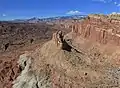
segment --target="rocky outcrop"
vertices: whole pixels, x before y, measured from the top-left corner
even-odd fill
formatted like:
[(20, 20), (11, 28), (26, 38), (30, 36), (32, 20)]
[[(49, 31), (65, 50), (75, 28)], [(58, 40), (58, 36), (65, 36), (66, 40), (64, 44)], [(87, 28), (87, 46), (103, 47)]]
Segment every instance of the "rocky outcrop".
[(81, 36), (82, 37), (93, 41), (98, 42), (101, 44), (109, 44), (118, 45), (119, 47), (120, 43), (120, 21), (118, 20), (113, 19), (109, 19), (109, 17), (105, 16), (106, 17), (96, 16), (88, 16), (86, 19), (80, 22), (74, 22), (73, 26), (72, 27), (72, 32), (76, 34), (77, 36)]
[(119, 82), (120, 84), (119, 77), (120, 75), (118, 66), (113, 68), (111, 65), (112, 63), (101, 53), (94, 49), (91, 50), (90, 53), (91, 54), (77, 51), (73, 46), (66, 41), (66, 37), (62, 36), (63, 35), (61, 31), (58, 32), (54, 33), (53, 36), (52, 40), (51, 40), (47, 42), (40, 48), (39, 48), (32, 52), (25, 52), (25, 54), (21, 55), (18, 62), (20, 67), (22, 68), (22, 72), (21, 73), (13, 83), (13, 88), (82, 88), (80, 87), (85, 88), (103, 87), (107, 88), (108, 86), (109, 88), (116, 87), (120, 87)]
[(67, 33), (68, 29), (67, 31), (64, 27), (62, 28), (58, 25), (50, 25), (42, 22), (38, 24), (39, 23), (23, 23), (5, 22), (1, 22), (0, 20), (0, 88), (11, 88), (12, 86), (12, 82), (14, 81), (21, 71), (17, 63), (18, 57), (20, 55), (26, 51), (28, 50), (29, 51), (36, 49), (39, 45), (41, 45), (45, 42), (51, 39), (52, 38), (52, 34), (58, 30), (63, 30)]
[[(0, 88), (11, 88), (12, 87), (12, 83), (17, 77), (21, 71), (17, 63), (17, 60), (16, 59), (12, 59), (12, 61), (10, 57), (9, 61), (5, 60), (0, 60), (0, 67), (1, 65), (0, 70)], [(6, 57), (5, 59), (7, 59)]]

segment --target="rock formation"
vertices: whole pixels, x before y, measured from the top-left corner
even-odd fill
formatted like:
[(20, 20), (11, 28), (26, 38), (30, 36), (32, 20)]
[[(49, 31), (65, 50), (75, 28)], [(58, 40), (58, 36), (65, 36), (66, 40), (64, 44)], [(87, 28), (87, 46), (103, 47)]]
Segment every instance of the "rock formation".
[[(41, 46), (37, 46), (36, 50), (33, 47), (31, 51), (27, 51), (23, 54), (20, 55), (17, 68), (18, 68), (18, 72), (21, 71), (21, 72), (17, 78), (18, 74), (13, 77), (15, 78), (10, 78), (10, 79), (13, 84), (13, 88), (120, 88), (120, 56), (120, 37), (119, 33), (120, 25), (120, 20), (114, 16), (104, 15), (90, 15), (84, 19), (80, 20), (65, 20), (65, 22), (62, 21), (60, 24), (58, 20), (57, 26), (58, 25), (63, 27), (59, 27), (59, 28), (63, 28), (72, 29), (72, 32), (69, 33), (65, 35), (60, 31), (53, 33), (53, 36), (51, 40), (45, 43)], [(1, 79), (0, 81), (3, 82), (4, 78), (4, 71), (3, 69)], [(48, 30), (48, 28), (45, 30), (43, 30), (43, 33), (47, 35), (46, 30)], [(14, 73), (16, 74), (16, 71), (12, 71), (10, 75)], [(32, 40), (28, 41), (32, 44)], [(8, 66), (4, 68), (11, 67), (9, 66)], [(7, 49), (9, 48), (8, 46)]]
[(63, 30), (66, 34), (68, 31), (68, 30), (57, 25), (51, 25), (44, 23), (23, 23), (5, 22), (0, 22), (0, 88), (12, 88), (12, 82), (14, 81), (21, 71), (17, 63), (19, 56), (20, 55), (24, 53), (24, 51), (30, 51), (34, 50), (39, 46), (40, 46), (45, 42), (51, 39), (52, 38), (52, 34), (58, 30)]
[[(61, 37), (62, 33), (61, 31), (54, 34), (52, 40), (51, 40), (47, 42), (40, 48), (32, 52), (26, 52), (25, 54), (21, 55), (18, 62), (22, 69), (23, 69), (22, 72), (13, 83), (13, 88), (88, 88), (103, 87), (108, 88), (117, 87), (119, 88), (120, 86), (120, 75), (119, 68), (114, 66), (115, 65), (112, 66), (111, 60), (103, 54), (95, 49), (91, 49), (91, 51), (87, 52), (88, 53), (78, 51), (75, 49), (73, 45), (69, 44), (69, 41), (65, 41), (68, 40), (65, 36)], [(69, 47), (69, 51), (68, 49)]]
[(95, 15), (90, 16), (92, 15), (89, 16), (84, 20), (80, 22), (74, 22), (73, 24), (73, 28), (72, 26), (73, 33), (77, 33), (74, 35), (77, 35), (87, 39), (92, 40), (96, 42), (98, 42), (102, 44), (111, 44), (120, 46), (120, 31), (119, 33), (120, 29), (120, 20), (110, 19), (109, 17), (105, 16), (95, 16), (97, 15), (93, 16)]

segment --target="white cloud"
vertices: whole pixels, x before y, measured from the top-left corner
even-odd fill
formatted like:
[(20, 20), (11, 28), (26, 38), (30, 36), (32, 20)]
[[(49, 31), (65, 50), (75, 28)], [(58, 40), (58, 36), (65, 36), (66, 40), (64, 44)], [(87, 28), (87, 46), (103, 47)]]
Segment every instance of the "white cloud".
[(120, 7), (120, 4), (117, 4), (118, 7)]
[(120, 13), (116, 12), (112, 12), (112, 14), (120, 14)]
[(114, 2), (115, 5), (117, 5), (117, 2)]
[(98, 1), (106, 3), (106, 0), (100, 0)]
[(120, 7), (120, 3), (116, 2), (118, 1), (110, 0), (91, 0), (94, 1), (105, 3), (112, 3), (118, 7)]
[(72, 10), (68, 12), (65, 14), (75, 15), (83, 13), (84, 12), (81, 12), (76, 10)]
[(3, 17), (7, 16), (5, 15), (7, 14), (2, 14)]
[(94, 1), (106, 3), (106, 0), (91, 0)]
[(112, 2), (118, 7), (120, 7), (120, 3), (116, 2)]
[(112, 14), (116, 14), (116, 12), (112, 12)]

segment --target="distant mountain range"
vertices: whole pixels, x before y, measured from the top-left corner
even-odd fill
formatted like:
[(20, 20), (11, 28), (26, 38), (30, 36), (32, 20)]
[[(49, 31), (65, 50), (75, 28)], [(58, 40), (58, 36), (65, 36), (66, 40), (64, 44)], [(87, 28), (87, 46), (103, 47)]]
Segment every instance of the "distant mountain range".
[(55, 17), (43, 18), (39, 18), (35, 17), (28, 19), (16, 19), (11, 21), (11, 22), (20, 23), (18, 22), (27, 23), (34, 23), (45, 22), (58, 20), (62, 19), (60, 20), (65, 19), (63, 20), (68, 19), (81, 19), (86, 17), (86, 15), (73, 15), (71, 16), (61, 16)]

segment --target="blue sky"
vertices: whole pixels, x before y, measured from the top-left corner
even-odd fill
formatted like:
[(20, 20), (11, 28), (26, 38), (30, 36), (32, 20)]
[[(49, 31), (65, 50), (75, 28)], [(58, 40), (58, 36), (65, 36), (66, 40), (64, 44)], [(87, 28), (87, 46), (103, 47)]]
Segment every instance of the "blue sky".
[(44, 17), (59, 16), (66, 15), (83, 14), (98, 13), (102, 13), (106, 14), (114, 12), (120, 12), (120, 0), (1, 0), (0, 5), (0, 20), (4, 20), (19, 19), (19, 18), (21, 19), (35, 17)]

